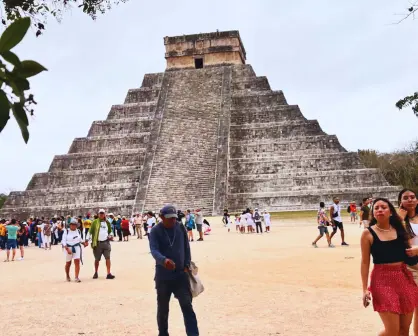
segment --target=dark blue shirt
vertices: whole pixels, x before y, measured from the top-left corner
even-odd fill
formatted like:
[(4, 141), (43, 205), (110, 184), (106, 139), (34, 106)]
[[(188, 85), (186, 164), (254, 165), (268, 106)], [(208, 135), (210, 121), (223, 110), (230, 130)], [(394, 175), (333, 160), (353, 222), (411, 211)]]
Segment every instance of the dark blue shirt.
[[(149, 243), (152, 256), (153, 256), (156, 261), (156, 265), (155, 280), (172, 280), (183, 274), (185, 267), (189, 267), (191, 260), (190, 247), (186, 232), (181, 223), (177, 222), (173, 228), (165, 228), (162, 223), (155, 225), (151, 231)], [(175, 270), (169, 270), (164, 267), (164, 263), (165, 259), (169, 259), (173, 260), (176, 266)]]

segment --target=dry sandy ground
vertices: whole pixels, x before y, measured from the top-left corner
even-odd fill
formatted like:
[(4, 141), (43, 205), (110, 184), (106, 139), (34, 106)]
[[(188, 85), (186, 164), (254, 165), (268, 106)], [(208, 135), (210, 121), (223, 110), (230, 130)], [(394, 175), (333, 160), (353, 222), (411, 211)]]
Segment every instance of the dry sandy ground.
[[(336, 249), (327, 249), (325, 238), (318, 243), (321, 248), (313, 249), (310, 244), (317, 233), (315, 221), (307, 219), (274, 220), (271, 234), (241, 235), (233, 231), (229, 233), (223, 228), (219, 219), (212, 219), (213, 233), (203, 242), (192, 242), (192, 255), (200, 270), (200, 275), (206, 288), (205, 292), (193, 302), (198, 318), (201, 335), (240, 335), (244, 336), (295, 335), (376, 335), (381, 326), (378, 316), (371, 308), (364, 309), (361, 303), (360, 258), (359, 239), (361, 231), (357, 225), (350, 225), (346, 218), (347, 241), (351, 247), (341, 247), (339, 233), (335, 240)], [(99, 280), (93, 280), (93, 258), (90, 246), (86, 251), (81, 274), (82, 284), (64, 282), (64, 261), (61, 249), (56, 247), (50, 252), (31, 247), (26, 250), (27, 256), (24, 262), (0, 263), (1, 292), (0, 297), (0, 312), (5, 330), (0, 335), (157, 335), (156, 317), (156, 298), (153, 280), (154, 264), (148, 248), (148, 241), (133, 239), (128, 243), (112, 243), (112, 271), (116, 276), (116, 280), (104, 280), (105, 269), (102, 263)], [(169, 324), (171, 335), (185, 335), (182, 316), (177, 301), (172, 299)]]

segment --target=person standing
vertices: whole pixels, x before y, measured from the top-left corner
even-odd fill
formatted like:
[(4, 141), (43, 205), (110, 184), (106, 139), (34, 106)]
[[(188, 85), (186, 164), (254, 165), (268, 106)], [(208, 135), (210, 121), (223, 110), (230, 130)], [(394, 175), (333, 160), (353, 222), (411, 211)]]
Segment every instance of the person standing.
[(3, 219), (0, 222), (0, 250), (2, 250), (6, 249), (7, 237), (6, 221), (7, 220)]
[(26, 227), (24, 224), (20, 224), (19, 230), (17, 232), (17, 244), (20, 250), (20, 258), (17, 260), (23, 261), (24, 259), (24, 249), (26, 242), (27, 238), (27, 232)]
[(16, 253), (17, 243), (17, 233), (20, 227), (18, 225), (16, 219), (12, 219), (9, 225), (6, 225), (7, 233), (7, 240), (6, 247), (7, 245), (7, 250), (6, 254), (7, 258), (4, 262), (9, 262), (10, 258), (10, 250), (12, 250), (12, 260), (10, 261), (14, 261)]
[(370, 201), (368, 198), (363, 198), (363, 204), (360, 211), (360, 219), (359, 228), (363, 224), (364, 229), (368, 228), (369, 226), (370, 208), (369, 205)]
[[(361, 274), (363, 294), (363, 304), (366, 308), (373, 298), (373, 308), (379, 315), (384, 325), (384, 331), (378, 335), (399, 335), (408, 336), (413, 314), (418, 305), (418, 288), (406, 265), (417, 265), (417, 259), (406, 255), (413, 252), (409, 244), (409, 235), (404, 226), (394, 207), (387, 199), (377, 198), (373, 204), (372, 211), (372, 219), (369, 227), (364, 230), (361, 237)], [(374, 266), (370, 279), (370, 285), (368, 285), (369, 279), (370, 256), (372, 254)]]
[(116, 220), (113, 213), (109, 213), (107, 219), (109, 223), (110, 223), (112, 228), (113, 236), (116, 236), (116, 230), (115, 223), (116, 225)]
[(113, 279), (116, 277), (111, 274), (111, 262), (110, 258), (111, 250), (111, 246), (110, 241), (113, 240), (113, 235), (112, 228), (109, 222), (106, 218), (105, 210), (100, 208), (98, 218), (93, 221), (88, 234), (88, 238), (90, 238), (85, 241), (90, 240), (95, 260), (95, 272), (93, 276), (93, 280), (98, 278), (98, 270), (102, 255), (105, 258), (107, 271), (107, 275), (106, 279)]
[(235, 214), (235, 222), (236, 232), (240, 232), (241, 231), (240, 228), (240, 216), (239, 214)]
[(134, 218), (134, 225), (136, 229), (137, 239), (142, 239), (142, 226), (143, 222), (142, 218), (138, 212)]
[(357, 208), (356, 203), (357, 202), (354, 201), (350, 202), (349, 208), (350, 210), (350, 214), (351, 222), (355, 224), (356, 220), (357, 212)]
[[(203, 232), (202, 228), (203, 224), (203, 214), (201, 210), (202, 209), (196, 209), (195, 212), (195, 218), (196, 228), (199, 234), (199, 239), (196, 240), (198, 241), (203, 241)], [(227, 221), (229, 217), (229, 215), (228, 214)], [(227, 223), (228, 225), (228, 220)]]
[(320, 202), (320, 207), (317, 213), (317, 222), (319, 231), (319, 235), (312, 244), (312, 246), (316, 248), (318, 247), (316, 243), (322, 238), (325, 233), (326, 235), (327, 240), (329, 248), (332, 248), (335, 246), (331, 244), (331, 241), (328, 230), (329, 220), (326, 215), (324, 202)]
[(330, 219), (332, 224), (333, 230), (333, 231), (330, 237), (331, 240), (336, 233), (338, 228), (340, 230), (342, 243), (340, 244), (343, 246), (349, 246), (345, 241), (344, 229), (343, 226), (341, 212), (341, 208), (340, 201), (338, 197), (334, 197), (333, 201), (335, 202), (331, 205), (329, 212), (330, 212)]
[[(263, 234), (262, 227), (262, 219), (257, 207), (255, 209), (253, 217), (255, 222), (257, 235), (259, 233)], [(259, 231), (260, 228), (260, 233)]]
[[(418, 205), (417, 194), (412, 190), (407, 188), (400, 191), (398, 197), (398, 201), (399, 207), (398, 214), (400, 218), (404, 221), (406, 229), (411, 239), (412, 251), (406, 253), (411, 256), (418, 256)], [(413, 326), (414, 332), (414, 336), (418, 336), (418, 308), (416, 308), (414, 312), (414, 321)], [(415, 268), (408, 268), (412, 273), (414, 281), (418, 286), (418, 270)]]
[(80, 262), (82, 259), (82, 254), (81, 245), (86, 246), (88, 245), (87, 241), (83, 242), (83, 238), (80, 229), (78, 229), (78, 222), (75, 218), (70, 223), (70, 228), (64, 230), (62, 241), (62, 245), (65, 251), (65, 256), (66, 262), (65, 267), (66, 279), (69, 283), (71, 281), (70, 274), (69, 274), (72, 261), (74, 261), (75, 269), (75, 282), (80, 283), (81, 281), (79, 278), (80, 266)]
[(129, 241), (130, 232), (129, 227), (129, 220), (127, 220), (125, 216), (122, 217), (121, 226), (123, 237), (123, 241)]
[(51, 243), (52, 227), (48, 220), (44, 223), (43, 228), (43, 238), (43, 243), (45, 250), (47, 250), (49, 245), (49, 250), (51, 250)]
[(271, 220), (271, 216), (269, 212), (265, 209), (264, 212), (263, 216), (264, 220), (265, 228), (266, 228), (266, 232), (268, 233), (270, 232)]
[(253, 219), (253, 216), (250, 209), (247, 209), (246, 212), (246, 220), (248, 233), (254, 233), (254, 229), (255, 223)]
[(156, 262), (155, 273), (155, 286), (157, 294), (157, 320), (159, 336), (169, 336), (168, 327), (169, 305), (172, 293), (178, 300), (183, 314), (185, 327), (187, 336), (199, 336), (197, 320), (192, 304), (192, 297), (188, 274), (191, 262), (191, 258), (190, 247), (184, 227), (177, 220), (177, 212), (175, 207), (170, 204), (161, 209), (160, 215), (162, 221), (154, 227), (150, 234), (150, 247), (151, 253)]
[(115, 221), (115, 226), (116, 232), (118, 236), (118, 242), (122, 242), (122, 231), (121, 224), (122, 222), (121, 215), (118, 215)]
[(86, 216), (85, 220), (83, 221), (84, 233), (84, 237), (86, 237), (90, 229), (92, 221), (90, 218), (90, 214), (88, 213)]

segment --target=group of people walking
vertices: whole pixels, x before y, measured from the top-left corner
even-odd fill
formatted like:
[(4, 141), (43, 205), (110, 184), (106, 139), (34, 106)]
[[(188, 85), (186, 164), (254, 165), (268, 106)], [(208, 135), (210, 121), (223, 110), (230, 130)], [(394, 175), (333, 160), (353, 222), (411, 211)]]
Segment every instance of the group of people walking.
[(247, 232), (248, 234), (251, 233), (263, 234), (263, 223), (264, 225), (264, 232), (269, 233), (271, 225), (271, 217), (270, 213), (266, 210), (260, 212), (258, 208), (253, 209), (247, 208), (240, 214), (235, 214), (234, 221), (231, 217), (227, 210), (224, 210), (224, 213), (222, 221), (224, 225), (230, 233), (232, 225), (235, 225), (235, 231), (243, 234)]

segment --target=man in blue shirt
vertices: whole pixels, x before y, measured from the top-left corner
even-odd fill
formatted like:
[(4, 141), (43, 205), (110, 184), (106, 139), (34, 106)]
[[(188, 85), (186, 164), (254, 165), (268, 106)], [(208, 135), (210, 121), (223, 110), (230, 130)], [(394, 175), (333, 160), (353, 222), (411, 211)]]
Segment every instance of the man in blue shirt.
[(153, 228), (150, 234), (150, 247), (152, 255), (156, 261), (155, 279), (157, 295), (157, 320), (159, 332), (159, 336), (169, 336), (168, 329), (169, 302), (172, 294), (178, 299), (183, 314), (186, 331), (187, 336), (199, 336), (196, 316), (192, 304), (192, 297), (188, 275), (191, 259), (190, 248), (185, 229), (183, 225), (177, 221), (177, 212), (175, 206), (167, 205), (161, 211), (160, 216), (162, 221)]

